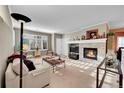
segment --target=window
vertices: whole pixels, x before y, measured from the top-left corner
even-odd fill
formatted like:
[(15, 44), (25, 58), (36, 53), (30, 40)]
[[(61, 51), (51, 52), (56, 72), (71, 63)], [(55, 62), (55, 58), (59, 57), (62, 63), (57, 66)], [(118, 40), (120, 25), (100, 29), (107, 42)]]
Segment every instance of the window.
[(119, 46), (120, 47), (124, 47), (122, 40), (123, 42), (124, 40), (124, 32), (115, 32), (115, 51), (118, 51)]
[(41, 36), (37, 36), (36, 41), (36, 49), (37, 47), (40, 51), (42, 48), (41, 43), (42, 45)]
[(36, 48), (36, 40), (35, 39), (31, 39), (29, 40), (30, 44), (29, 43), (30, 50), (35, 50)]
[(25, 34), (24, 37), (24, 41), (26, 41), (26, 43), (29, 47), (29, 49), (30, 51), (35, 50), (38, 48), (40, 50), (48, 50), (48, 36), (34, 35)]
[(48, 37), (46, 36), (42, 36), (42, 49), (44, 50), (48, 50)]
[(120, 36), (118, 37), (117, 38), (117, 51), (119, 47), (124, 47), (124, 36)]

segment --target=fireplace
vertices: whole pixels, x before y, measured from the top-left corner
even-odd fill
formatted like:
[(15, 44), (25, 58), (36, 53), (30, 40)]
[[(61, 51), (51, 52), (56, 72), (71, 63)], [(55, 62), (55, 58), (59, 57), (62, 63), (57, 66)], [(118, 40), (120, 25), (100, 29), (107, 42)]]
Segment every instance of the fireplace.
[(97, 60), (97, 48), (84, 48), (83, 53), (84, 58), (92, 59)]

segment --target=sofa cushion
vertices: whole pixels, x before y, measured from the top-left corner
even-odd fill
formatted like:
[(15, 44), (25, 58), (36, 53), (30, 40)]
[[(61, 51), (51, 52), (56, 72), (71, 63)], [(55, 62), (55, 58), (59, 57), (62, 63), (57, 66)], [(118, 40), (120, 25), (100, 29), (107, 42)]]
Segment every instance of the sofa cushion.
[(13, 72), (12, 67), (12, 63), (9, 63), (9, 64), (5, 73), (6, 77), (5, 75), (6, 81), (6, 82), (10, 80), (12, 80), (16, 78), (16, 74), (14, 73)]
[(29, 71), (35, 70), (36, 69), (32, 61), (30, 60), (24, 60), (24, 62), (27, 67)]
[(32, 61), (34, 65), (41, 65), (42, 63), (42, 59), (40, 58), (31, 58), (27, 60), (31, 60)]
[[(18, 75), (20, 75), (20, 59), (18, 58), (13, 60), (12, 68), (14, 72)], [(22, 68), (23, 75), (24, 75), (28, 74), (28, 70), (29, 71), (25, 64), (23, 62), (23, 70)]]
[(49, 72), (47, 71), (50, 70), (50, 65), (47, 63), (45, 63), (41, 65), (34, 65), (36, 66), (36, 70), (32, 71), (29, 72), (33, 75), (31, 76), (37, 76), (45, 72)]

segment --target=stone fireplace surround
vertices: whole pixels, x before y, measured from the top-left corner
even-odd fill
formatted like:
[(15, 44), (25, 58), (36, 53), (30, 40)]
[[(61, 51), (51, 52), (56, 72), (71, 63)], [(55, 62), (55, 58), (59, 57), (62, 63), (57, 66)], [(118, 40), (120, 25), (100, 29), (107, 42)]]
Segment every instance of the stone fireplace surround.
[[(79, 60), (86, 62), (100, 62), (105, 58), (106, 50), (106, 42), (100, 42), (94, 43), (96, 42), (93, 42), (89, 43), (80, 43), (79, 46)], [(83, 51), (84, 53), (83, 49), (85, 48), (97, 48), (97, 60), (85, 58), (83, 56)]]

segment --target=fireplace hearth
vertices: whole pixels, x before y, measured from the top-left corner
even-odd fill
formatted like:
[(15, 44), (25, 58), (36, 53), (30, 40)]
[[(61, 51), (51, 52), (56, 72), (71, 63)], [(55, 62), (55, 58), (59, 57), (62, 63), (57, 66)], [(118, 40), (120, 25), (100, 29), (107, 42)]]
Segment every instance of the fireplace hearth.
[(84, 58), (92, 59), (97, 60), (97, 48), (84, 48), (83, 50), (83, 54)]

